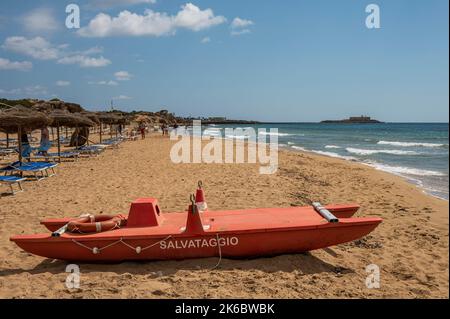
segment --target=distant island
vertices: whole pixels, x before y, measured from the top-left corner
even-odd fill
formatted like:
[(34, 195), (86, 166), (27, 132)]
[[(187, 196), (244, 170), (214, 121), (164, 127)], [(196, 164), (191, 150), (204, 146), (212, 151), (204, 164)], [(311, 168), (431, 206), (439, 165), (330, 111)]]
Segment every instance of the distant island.
[(359, 116), (357, 117), (351, 117), (347, 119), (339, 120), (326, 120), (319, 122), (322, 123), (335, 123), (354, 124), (368, 124), (379, 123), (383, 123), (383, 122), (373, 119), (370, 118), (372, 117), (364, 116)]
[(241, 120), (231, 119), (216, 117), (210, 117), (208, 118), (202, 118), (202, 123), (206, 125), (215, 124), (221, 125), (228, 124), (232, 124), (230, 125), (237, 124), (241, 124), (250, 125), (259, 124), (259, 122), (258, 121), (248, 120)]

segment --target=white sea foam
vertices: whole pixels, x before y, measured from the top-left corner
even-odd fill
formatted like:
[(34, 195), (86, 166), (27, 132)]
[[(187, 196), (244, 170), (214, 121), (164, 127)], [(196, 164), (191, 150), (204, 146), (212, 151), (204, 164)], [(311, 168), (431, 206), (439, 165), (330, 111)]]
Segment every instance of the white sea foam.
[(304, 148), (299, 146), (290, 146), (294, 149), (304, 151), (308, 151)]
[(354, 161), (358, 160), (354, 157), (350, 156), (344, 156), (333, 152), (329, 152), (317, 150), (310, 151), (318, 154), (327, 156), (337, 158)]
[(226, 138), (230, 139), (243, 140), (248, 139), (251, 137), (248, 135), (226, 135)]
[(217, 137), (215, 136), (222, 136), (221, 130), (220, 129), (208, 128), (210, 129), (206, 129), (203, 133), (203, 135), (213, 136)]
[(410, 142), (390, 141), (380, 141), (376, 144), (383, 145), (388, 145), (404, 147), (441, 147), (448, 146), (448, 144), (427, 143), (414, 142)]
[(346, 151), (350, 153), (364, 156), (383, 153), (381, 154), (401, 155), (418, 155), (421, 154), (413, 151), (395, 150), (388, 150), (384, 149), (378, 150), (363, 149), (353, 148), (346, 148)]
[(390, 165), (373, 162), (367, 163), (367, 164), (381, 170), (395, 174), (400, 175), (404, 175), (425, 176), (448, 176), (444, 173), (436, 171), (413, 168), (398, 166), (390, 166)]
[(335, 158), (339, 158), (341, 159), (353, 161), (357, 161), (357, 158), (350, 156), (346, 156), (338, 154), (333, 152), (329, 152), (317, 150), (309, 150), (299, 146), (291, 146), (292, 149), (308, 152), (315, 153), (317, 154)]
[(283, 133), (267, 132), (262, 131), (258, 133), (260, 134), (258, 135), (262, 135), (277, 136), (283, 137), (286, 136), (290, 136), (293, 134)]
[(288, 142), (288, 145), (294, 145), (296, 143), (292, 142)]
[(330, 149), (338, 149), (342, 148), (342, 147), (334, 145), (326, 145), (325, 148)]

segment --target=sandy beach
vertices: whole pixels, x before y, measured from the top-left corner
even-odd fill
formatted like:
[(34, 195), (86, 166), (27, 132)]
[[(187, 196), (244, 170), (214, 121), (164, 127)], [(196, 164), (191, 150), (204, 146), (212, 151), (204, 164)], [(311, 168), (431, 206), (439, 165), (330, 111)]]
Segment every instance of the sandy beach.
[[(259, 164), (173, 164), (168, 156), (173, 142), (155, 134), (148, 139), (122, 143), (118, 149), (108, 150), (99, 157), (61, 163), (57, 170), (57, 175), (39, 182), (31, 181), (24, 183), (25, 192), (12, 196), (3, 195), (0, 199), (0, 298), (271, 298), (449, 298), (448, 237), (449, 202), (426, 195), (423, 191), (399, 177), (353, 162), (300, 152), (280, 151), (278, 172), (273, 175), (259, 175)], [(103, 214), (127, 213), (131, 201), (140, 197), (157, 197), (164, 212), (185, 210), (188, 204), (189, 194), (194, 192), (198, 179), (204, 182), (209, 209), (227, 209), (302, 206), (317, 201), (327, 203), (358, 203), (362, 207), (356, 216), (380, 216), (384, 222), (370, 235), (358, 241), (308, 253), (247, 260), (223, 260), (217, 270), (210, 269), (217, 264), (218, 258), (157, 262), (130, 262), (110, 265), (98, 264), (80, 264), (81, 276), (81, 288), (69, 291), (65, 285), (67, 263), (40, 258), (24, 252), (8, 239), (13, 234), (45, 232), (39, 221), (47, 217), (77, 216), (82, 213)], [(366, 268), (369, 264), (379, 265), (381, 272), (381, 288), (369, 289), (365, 286)], [(1, 193), (8, 189), (2, 186)]]

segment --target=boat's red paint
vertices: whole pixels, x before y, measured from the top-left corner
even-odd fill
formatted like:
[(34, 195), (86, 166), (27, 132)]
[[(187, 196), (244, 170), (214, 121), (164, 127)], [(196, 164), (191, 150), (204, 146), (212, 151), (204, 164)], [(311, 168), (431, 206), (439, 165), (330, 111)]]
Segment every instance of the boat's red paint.
[[(196, 258), (218, 256), (229, 258), (236, 258), (304, 252), (347, 242), (360, 238), (374, 230), (382, 220), (378, 218), (350, 218), (340, 217), (339, 223), (329, 223), (311, 207), (274, 208), (225, 211), (207, 211), (198, 215), (191, 212), (160, 214), (156, 199), (141, 199), (134, 202), (131, 207), (127, 226), (120, 229), (91, 234), (77, 234), (65, 233), (60, 237), (53, 237), (49, 234), (27, 235), (14, 236), (9, 239), (28, 252), (45, 257), (70, 261), (117, 262), (128, 260), (158, 260)], [(343, 214), (353, 215), (359, 206), (327, 206), (336, 215)], [(42, 223), (49, 229), (54, 230), (71, 219), (46, 220)], [(199, 221), (203, 227), (199, 227)]]
[[(338, 218), (348, 218), (353, 217), (355, 213), (359, 210), (360, 206), (357, 204), (341, 204), (339, 205), (328, 205), (324, 207), (326, 208)], [(43, 220), (39, 222), (52, 232), (57, 230), (76, 218), (53, 218)], [(303, 211), (308, 211), (313, 208), (309, 207), (301, 207), (279, 208), (275, 208), (271, 209), (273, 213), (280, 214), (293, 211), (301, 215)], [(258, 210), (268, 210), (266, 209), (254, 209), (252, 210), (237, 210), (231, 211), (235, 214), (246, 212), (248, 213), (253, 212), (258, 212)], [(202, 213), (202, 216), (207, 217), (210, 213), (215, 214), (218, 212), (215, 212), (206, 211)]]

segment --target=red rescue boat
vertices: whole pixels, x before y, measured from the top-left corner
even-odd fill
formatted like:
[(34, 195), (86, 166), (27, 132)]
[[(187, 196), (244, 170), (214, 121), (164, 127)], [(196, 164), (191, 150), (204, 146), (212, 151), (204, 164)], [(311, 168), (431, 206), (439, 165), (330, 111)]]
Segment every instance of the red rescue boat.
[(157, 200), (152, 198), (141, 198), (132, 203), (128, 216), (119, 215), (108, 218), (101, 216), (82, 216), (78, 218), (49, 219), (40, 222), (54, 233), (14, 236), (9, 239), (26, 251), (43, 257), (71, 261), (106, 262), (119, 262), (129, 260), (160, 260), (197, 258), (218, 256), (226, 258), (242, 258), (304, 252), (327, 247), (359, 239), (374, 230), (381, 222), (381, 218), (352, 218), (360, 206), (356, 205), (333, 205), (322, 207), (318, 202), (309, 207), (267, 208), (223, 211), (208, 211), (203, 196), (203, 190), (199, 189), (187, 212), (173, 213), (161, 213)]

